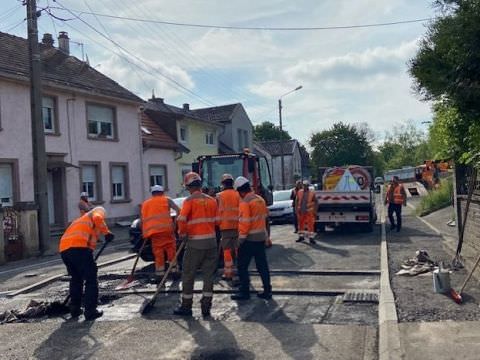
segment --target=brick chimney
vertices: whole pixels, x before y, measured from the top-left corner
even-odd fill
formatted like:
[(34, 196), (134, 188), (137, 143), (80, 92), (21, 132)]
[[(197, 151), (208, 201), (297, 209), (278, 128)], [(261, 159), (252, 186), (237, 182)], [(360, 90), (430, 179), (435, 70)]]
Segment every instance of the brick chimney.
[(59, 50), (68, 55), (69, 55), (69, 40), (68, 33), (64, 31), (62, 31), (59, 33), (58, 40), (58, 46)]
[(183, 106), (183, 110), (187, 111), (191, 110), (189, 108), (189, 104), (188, 103), (184, 103)]
[(43, 35), (42, 42), (45, 46), (52, 47), (53, 47), (54, 43), (54, 41), (51, 33), (46, 33)]

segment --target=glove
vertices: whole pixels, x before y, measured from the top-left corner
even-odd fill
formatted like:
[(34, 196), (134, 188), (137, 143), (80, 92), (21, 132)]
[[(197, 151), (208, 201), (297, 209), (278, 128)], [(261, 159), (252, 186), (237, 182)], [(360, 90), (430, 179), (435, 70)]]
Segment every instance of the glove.
[(108, 233), (105, 235), (104, 236), (105, 241), (108, 243), (112, 241), (113, 241), (114, 237), (114, 234), (110, 232), (111, 233)]

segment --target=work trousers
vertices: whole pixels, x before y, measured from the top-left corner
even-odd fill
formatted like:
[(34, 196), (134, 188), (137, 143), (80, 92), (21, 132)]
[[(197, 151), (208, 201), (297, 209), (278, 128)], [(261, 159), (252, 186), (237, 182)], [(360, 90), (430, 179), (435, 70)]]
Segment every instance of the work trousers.
[(315, 214), (309, 213), (299, 213), (297, 214), (299, 223), (298, 228), (298, 232), (299, 236), (306, 236), (312, 239), (315, 235), (314, 229), (315, 225)]
[(250, 279), (248, 269), (252, 258), (254, 258), (256, 266), (261, 278), (263, 286), (265, 292), (269, 293), (272, 289), (271, 286), (269, 268), (265, 250), (265, 243), (262, 241), (244, 241), (240, 246), (238, 252), (238, 271), (240, 282), (240, 293), (249, 294), (250, 284)]
[(296, 212), (294, 210), (293, 215), (293, 219), (295, 232), (298, 232), (298, 217)]
[(175, 255), (176, 249), (176, 245), (175, 238), (173, 233), (169, 232), (170, 233), (160, 233), (154, 234), (150, 237), (152, 245), (152, 251), (154, 255), (155, 259), (155, 267), (157, 271), (163, 271), (165, 266), (165, 254), (166, 252), (168, 262), (172, 262)]
[(183, 260), (182, 285), (182, 297), (185, 299), (192, 299), (193, 295), (194, 283), (196, 271), (200, 268), (203, 278), (203, 297), (212, 297), (213, 295), (214, 276), (217, 268), (218, 252), (217, 248), (203, 249), (198, 249), (190, 247), (187, 245)]
[(234, 275), (234, 264), (237, 256), (238, 238), (238, 231), (233, 229), (229, 229), (225, 230), (221, 230), (221, 245), (223, 250), (224, 262), (224, 277), (227, 278), (232, 279)]
[(81, 304), (84, 284), (85, 286), (85, 294), (84, 298), (85, 314), (93, 314), (96, 310), (98, 299), (97, 265), (95, 263), (92, 250), (88, 248), (71, 248), (62, 252), (61, 255), (63, 261), (66, 266), (68, 273), (71, 277), (70, 282), (70, 294), (71, 298), (70, 303), (71, 310), (80, 310)]
[(389, 203), (388, 208), (388, 215), (391, 226), (394, 227), (395, 225), (394, 216), (394, 212), (395, 214), (397, 219), (397, 223), (396, 224), (397, 230), (400, 230), (402, 225), (402, 220), (401, 216), (402, 208), (402, 204)]

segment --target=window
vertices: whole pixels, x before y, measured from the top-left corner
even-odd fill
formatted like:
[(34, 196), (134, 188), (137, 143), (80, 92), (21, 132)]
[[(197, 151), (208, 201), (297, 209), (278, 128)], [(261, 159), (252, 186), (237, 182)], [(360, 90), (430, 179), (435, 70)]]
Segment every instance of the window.
[(242, 151), (244, 147), (242, 139), (242, 131), (241, 129), (237, 129), (238, 148), (239, 151)]
[(98, 190), (100, 182), (99, 179), (99, 165), (82, 165), (81, 168), (81, 192), (88, 192), (88, 199), (91, 201), (100, 201), (100, 195)]
[(205, 138), (206, 144), (210, 145), (214, 145), (214, 141), (215, 133), (210, 131), (207, 131), (205, 134)]
[(56, 133), (57, 130), (55, 124), (56, 126), (55, 98), (51, 97), (42, 97), (42, 116), (44, 127), (45, 133), (50, 134)]
[(12, 164), (0, 163), (0, 205), (4, 207), (13, 206), (14, 199), (13, 198), (13, 168)]
[(115, 137), (114, 125), (115, 117), (115, 113), (113, 108), (106, 106), (87, 104), (87, 115), (88, 135), (90, 138), (109, 139), (114, 139)]
[(130, 201), (129, 196), (128, 168), (128, 163), (110, 163), (111, 187), (111, 198), (112, 202), (126, 202)]
[(149, 175), (150, 179), (150, 186), (159, 185), (163, 186), (165, 188), (167, 187), (166, 180), (166, 166), (160, 165), (150, 165)]
[(181, 126), (180, 129), (180, 141), (182, 142), (186, 142), (188, 141), (187, 128), (186, 126)]

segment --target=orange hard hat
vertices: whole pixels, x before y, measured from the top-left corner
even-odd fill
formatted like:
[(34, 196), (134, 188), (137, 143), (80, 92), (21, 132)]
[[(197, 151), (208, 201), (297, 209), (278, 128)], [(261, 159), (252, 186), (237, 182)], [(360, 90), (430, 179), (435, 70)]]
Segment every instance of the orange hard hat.
[(201, 178), (198, 173), (194, 172), (190, 172), (186, 174), (184, 178), (184, 185), (187, 186), (191, 184), (192, 182), (197, 181), (201, 181)]

